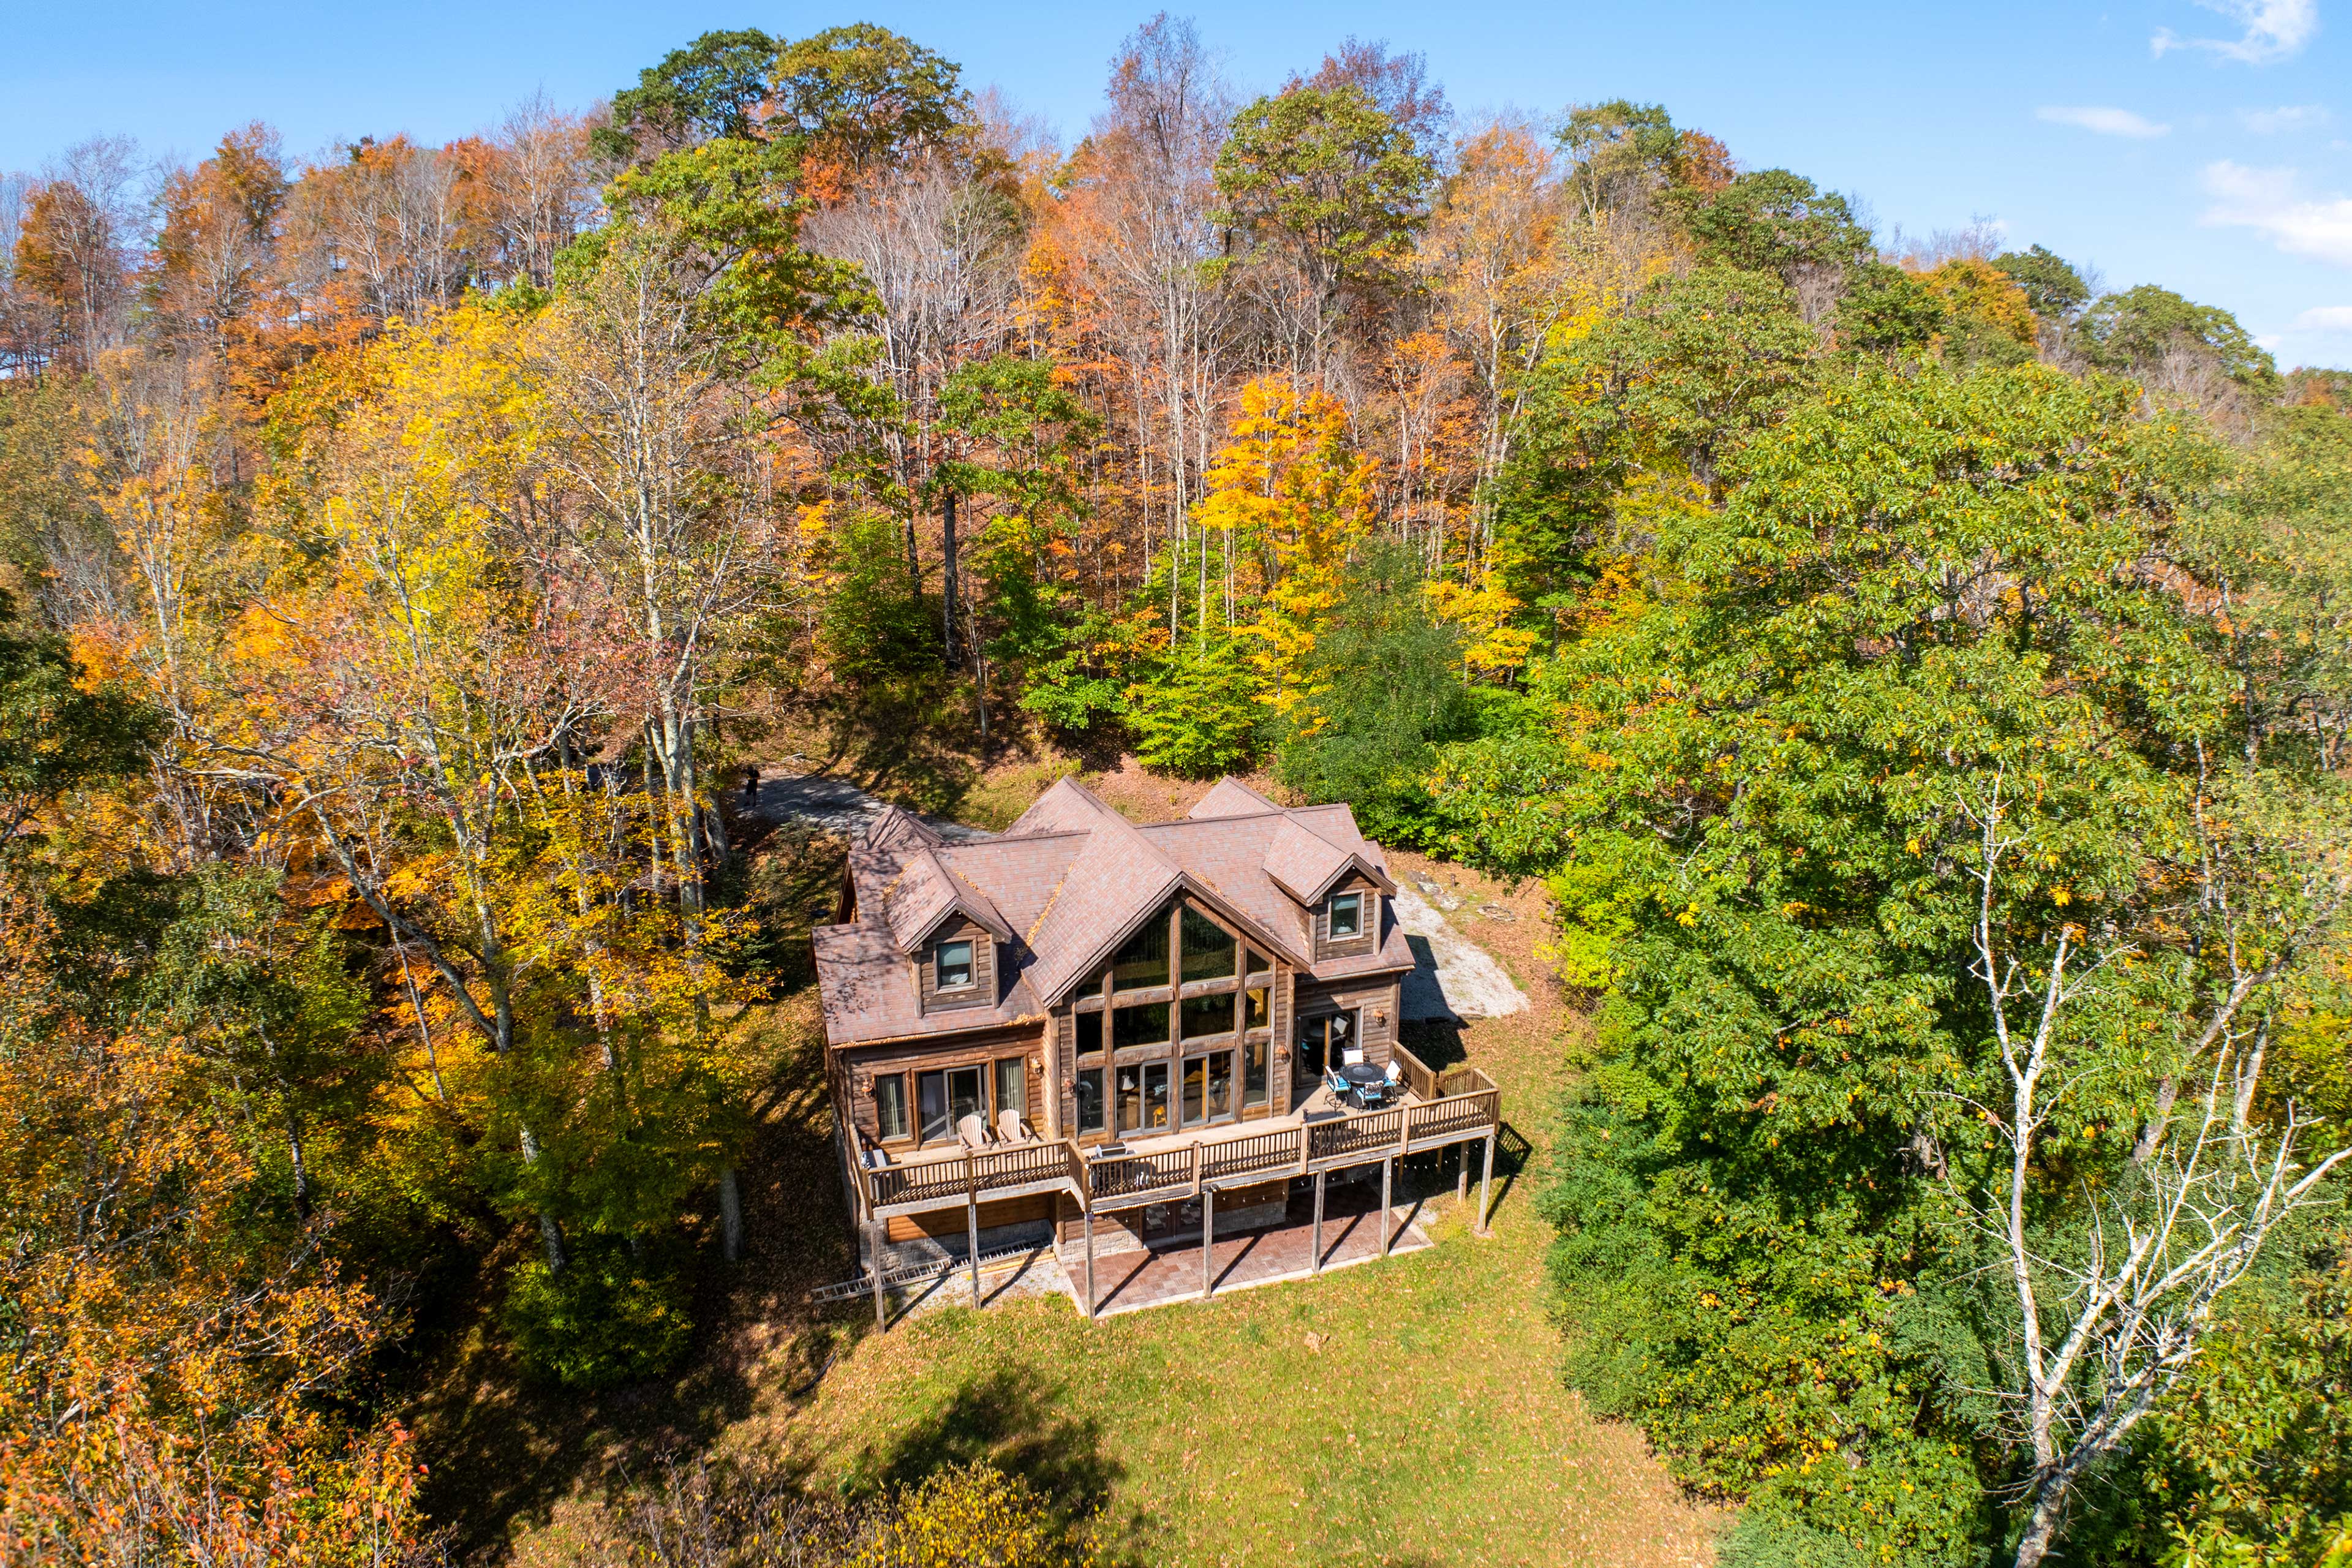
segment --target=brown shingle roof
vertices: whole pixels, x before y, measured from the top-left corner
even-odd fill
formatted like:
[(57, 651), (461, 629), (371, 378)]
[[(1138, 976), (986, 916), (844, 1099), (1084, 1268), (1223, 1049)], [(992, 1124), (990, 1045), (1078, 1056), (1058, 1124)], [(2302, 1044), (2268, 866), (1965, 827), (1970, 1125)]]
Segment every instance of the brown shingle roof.
[(901, 861), (898, 873), (884, 889), (883, 916), (901, 952), (910, 954), (951, 913), (961, 912), (1001, 942), (1010, 941), (1013, 933), (991, 899), (942, 861), (936, 847), (925, 844), (913, 847)]
[(1192, 819), (1255, 815), (1282, 809), (1277, 804), (1241, 781), (1229, 776), (1221, 779), (1187, 815)]
[[(1138, 827), (1071, 779), (1057, 782), (1003, 835), (951, 840), (904, 813), (885, 812), (848, 858), (857, 920), (812, 933), (828, 1039), (837, 1045), (977, 1028), (1037, 1016), (1106, 963), (1116, 946), (1181, 890), (1190, 893), (1290, 962), (1328, 979), (1411, 965), (1401, 931), (1388, 931), (1379, 950), (1360, 958), (1312, 964), (1310, 904), (1353, 866), (1392, 892), (1381, 852), (1360, 835), (1347, 805), (1286, 809), (1233, 780), (1222, 781), (1187, 819)], [(922, 1016), (911, 955), (949, 913), (960, 909), (1000, 941), (998, 1005)]]

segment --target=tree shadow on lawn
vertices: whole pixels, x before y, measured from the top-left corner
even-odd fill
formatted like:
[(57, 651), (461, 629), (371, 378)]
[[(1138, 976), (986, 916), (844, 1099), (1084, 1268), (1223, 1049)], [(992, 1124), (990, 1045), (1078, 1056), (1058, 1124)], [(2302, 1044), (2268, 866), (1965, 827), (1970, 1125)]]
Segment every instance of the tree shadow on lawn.
[(1048, 1501), (1058, 1523), (1069, 1528), (1095, 1519), (1108, 1528), (1114, 1545), (1138, 1546), (1150, 1532), (1150, 1520), (1139, 1512), (1121, 1521), (1108, 1516), (1113, 1489), (1125, 1474), (1123, 1465), (1104, 1452), (1100, 1423), (1068, 1413), (1059, 1384), (1034, 1366), (1002, 1367), (967, 1379), (943, 1406), (881, 1447), (862, 1452), (849, 1473), (848, 1490), (874, 1493), (913, 1485), (945, 1467), (982, 1461), (1026, 1482)]

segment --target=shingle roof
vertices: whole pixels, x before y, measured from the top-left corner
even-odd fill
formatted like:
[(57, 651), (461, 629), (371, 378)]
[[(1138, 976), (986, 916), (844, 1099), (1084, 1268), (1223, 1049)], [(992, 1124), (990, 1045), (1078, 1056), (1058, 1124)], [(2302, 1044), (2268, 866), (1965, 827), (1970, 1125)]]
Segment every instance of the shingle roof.
[(961, 912), (1001, 942), (1012, 940), (1012, 930), (988, 896), (942, 861), (937, 846), (918, 843), (904, 857), (898, 875), (884, 887), (883, 917), (902, 953), (911, 954), (950, 913)]
[[(1327, 978), (1411, 965), (1401, 930), (1391, 929), (1373, 954), (1311, 965), (1311, 905), (1351, 867), (1393, 892), (1381, 851), (1361, 837), (1346, 805), (1286, 809), (1234, 780), (1223, 780), (1182, 820), (1140, 826), (1129, 823), (1073, 779), (1056, 782), (1004, 834), (952, 840), (904, 812), (885, 811), (848, 857), (856, 920), (812, 933), (828, 1040), (837, 1045), (967, 1030), (1035, 1017), (1102, 965), (1119, 943), (1180, 890), (1189, 893), (1294, 963)], [(943, 919), (958, 910), (994, 934), (1000, 943), (997, 1005), (922, 1015), (911, 958)]]
[(1187, 815), (1192, 819), (1255, 815), (1282, 809), (1276, 802), (1242, 782), (1229, 776), (1221, 779)]

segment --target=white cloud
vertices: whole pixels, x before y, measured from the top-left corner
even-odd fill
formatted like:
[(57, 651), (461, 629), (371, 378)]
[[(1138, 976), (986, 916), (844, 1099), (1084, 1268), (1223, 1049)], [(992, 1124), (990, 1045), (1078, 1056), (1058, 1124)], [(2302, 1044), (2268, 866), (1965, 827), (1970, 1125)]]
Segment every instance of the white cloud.
[(2252, 65), (2273, 63), (2296, 55), (2318, 30), (2317, 0), (2197, 0), (2200, 5), (2235, 20), (2243, 29), (2238, 39), (2181, 38), (2168, 28), (2159, 29), (2151, 40), (2151, 52), (2159, 57), (2171, 49), (2202, 49), (2221, 58)]
[(2207, 165), (2203, 173), (2203, 188), (2213, 201), (2199, 220), (2206, 226), (2250, 227), (2262, 234), (2281, 250), (2352, 268), (2352, 197), (2337, 195), (2315, 200), (2302, 195), (2293, 170), (2251, 168), (2225, 160)]
[(2352, 304), (2308, 309), (2300, 313), (2294, 322), (2296, 328), (2308, 331), (2336, 332), (2352, 332)]
[(2240, 121), (2247, 131), (2259, 134), (2270, 134), (2307, 128), (2315, 128), (2330, 122), (2331, 115), (2326, 108), (2315, 104), (2263, 110), (2247, 110), (2239, 111)]
[(2036, 118), (2048, 122), (2074, 126), (2101, 134), (2137, 139), (2158, 138), (2170, 132), (2170, 125), (2153, 122), (2136, 113), (2120, 108), (2093, 106), (2073, 107), (2044, 106), (2036, 110)]

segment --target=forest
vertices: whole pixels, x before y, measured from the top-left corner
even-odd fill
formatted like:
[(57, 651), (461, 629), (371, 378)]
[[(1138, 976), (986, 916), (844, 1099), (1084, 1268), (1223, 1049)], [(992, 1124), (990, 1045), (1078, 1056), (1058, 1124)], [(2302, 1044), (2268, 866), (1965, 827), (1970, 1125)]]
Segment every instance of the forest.
[[(941, 810), (1003, 756), (1134, 761), (1158, 777), (1261, 776), (1295, 801), (1347, 801), (1376, 840), (1546, 890), (1545, 956), (1581, 1014), (1538, 1173), (1554, 1371), (1599, 1415), (1634, 1425), (1686, 1493), (1734, 1510), (1724, 1564), (2352, 1564), (2352, 372), (2281, 369), (2227, 311), (1975, 228), (1879, 234), (1860, 203), (1628, 100), (1460, 116), (1418, 55), (1356, 39), (1250, 99), (1191, 23), (1161, 14), (1130, 34), (1076, 144), (925, 46), (877, 26), (706, 33), (576, 111), (538, 100), (439, 147), (393, 133), (302, 155), (255, 121), (184, 167), (102, 138), (0, 183), (0, 1552), (19, 1563), (385, 1564), (456, 1561), (413, 1408), (461, 1286), (495, 1304), (474, 1320), (543, 1389), (626, 1388), (692, 1356), (704, 1287), (747, 1247), (741, 1183), (777, 1056), (772, 1005), (807, 988), (807, 910), (746, 854), (730, 792), (787, 756)], [(975, 1466), (856, 1504), (700, 1480), (614, 1563), (1107, 1562), (1018, 1481)]]

